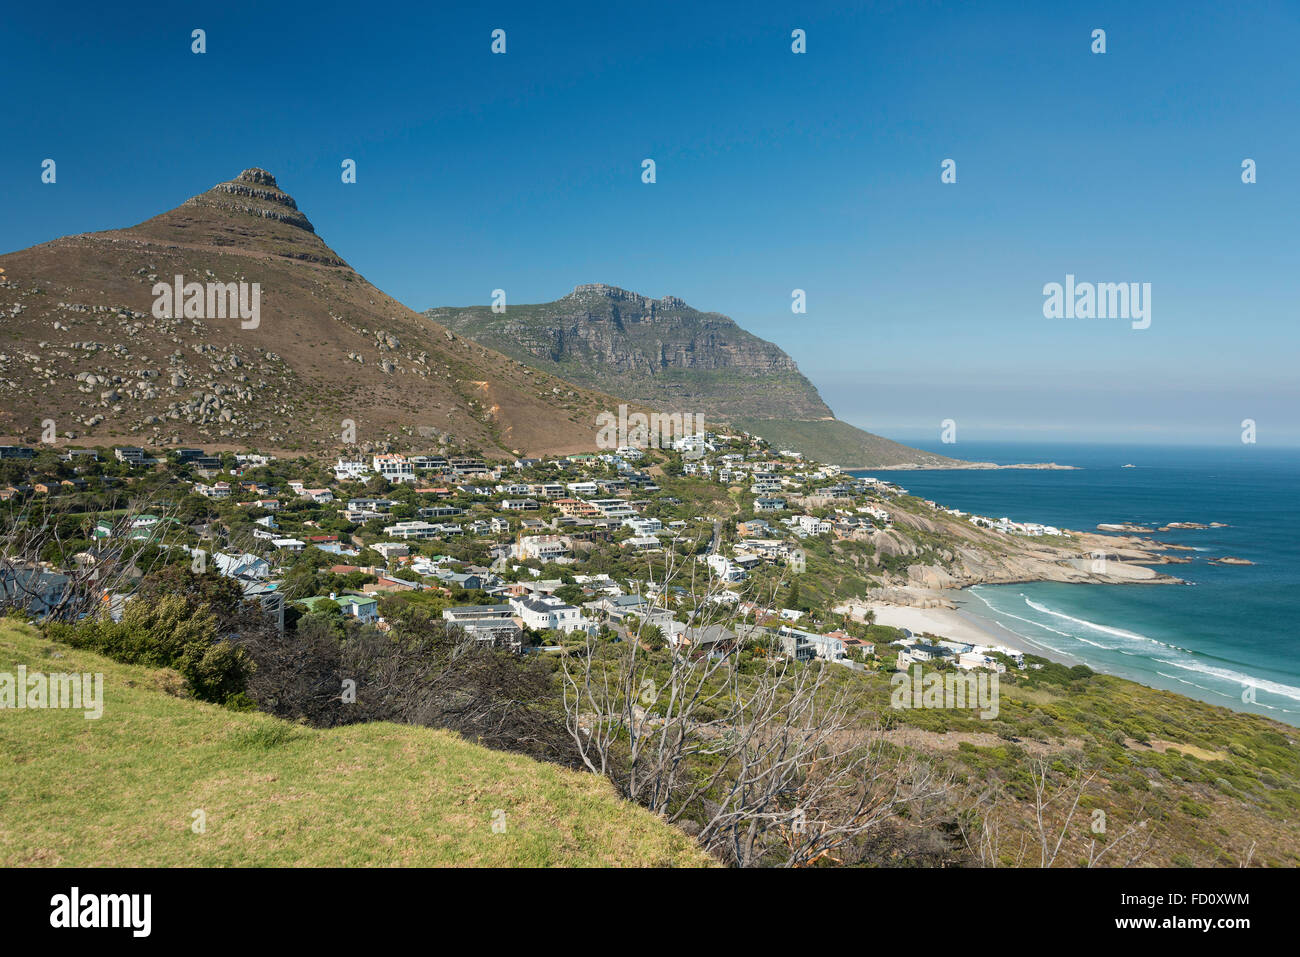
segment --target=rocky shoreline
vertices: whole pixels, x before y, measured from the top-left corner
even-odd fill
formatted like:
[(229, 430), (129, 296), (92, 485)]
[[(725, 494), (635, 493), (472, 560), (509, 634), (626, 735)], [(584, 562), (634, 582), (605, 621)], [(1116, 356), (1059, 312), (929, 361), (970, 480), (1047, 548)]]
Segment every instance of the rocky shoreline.
[[(975, 530), (965, 535), (971, 542), (951, 548), (944, 565), (922, 564), (908, 565), (906, 576), (895, 576), (881, 587), (870, 589), (864, 597), (844, 602), (836, 609), (861, 620), (869, 611), (877, 623), (909, 628), (915, 633), (936, 635), (953, 640), (1002, 645), (1072, 664), (1078, 660), (1063, 653), (1050, 653), (966, 610), (955, 594), (974, 585), (1040, 582), (1171, 585), (1189, 583), (1148, 566), (1188, 563), (1193, 559), (1163, 554), (1163, 550), (1176, 547), (1147, 539), (1085, 533), (1070, 533), (1067, 545), (1007, 536), (991, 543), (986, 530)], [(913, 515), (913, 522), (923, 525), (937, 524)]]

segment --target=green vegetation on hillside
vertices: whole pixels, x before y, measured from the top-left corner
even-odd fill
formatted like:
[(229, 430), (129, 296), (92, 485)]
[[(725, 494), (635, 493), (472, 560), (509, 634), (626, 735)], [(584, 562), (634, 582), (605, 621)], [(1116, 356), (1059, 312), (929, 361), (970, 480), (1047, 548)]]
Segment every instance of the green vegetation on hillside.
[[(34, 628), (9, 619), (0, 622), (0, 671), (103, 673), (105, 712), (97, 721), (71, 710), (3, 710), (0, 719), (0, 865), (137, 866), (701, 866), (710, 863), (688, 836), (614, 796), (607, 780), (473, 745), (448, 732), (381, 722), (320, 730), (176, 697), (182, 684), (174, 672), (129, 666), (43, 639)], [(196, 833), (196, 811), (203, 812), (203, 833)], [(504, 821), (504, 831), (494, 832), (493, 821)]]

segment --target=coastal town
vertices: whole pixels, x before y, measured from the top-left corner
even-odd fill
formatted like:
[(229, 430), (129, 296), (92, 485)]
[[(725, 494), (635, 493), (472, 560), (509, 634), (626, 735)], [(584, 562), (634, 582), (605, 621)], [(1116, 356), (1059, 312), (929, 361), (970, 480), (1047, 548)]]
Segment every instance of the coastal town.
[(590, 638), (653, 640), (694, 656), (757, 642), (795, 660), (818, 659), (857, 669), (938, 661), (966, 670), (1023, 665), (1022, 650), (878, 623), (867, 593), (904, 580), (923, 547), (900, 547), (919, 514), (942, 512), (990, 536), (1063, 536), (1055, 527), (971, 515), (910, 497), (902, 486), (873, 476), (855, 476), (737, 431), (679, 437), (662, 448), (623, 446), (606, 452), (498, 461), (444, 447), (425, 454), (349, 450), (330, 461), (198, 448), (149, 449), (133, 446), (60, 449), (0, 446), (0, 503), (16, 515), (38, 509), (66, 528), (56, 550), (23, 567), (11, 557), (4, 565), (4, 597), (36, 616), (66, 607), (66, 592), (88, 581), (102, 583), (102, 607), (119, 618), (145, 568), (176, 563), (229, 578), (284, 631), (307, 615), (323, 615), (384, 631), (394, 610), (416, 604), (471, 637), (520, 654), (559, 654)]

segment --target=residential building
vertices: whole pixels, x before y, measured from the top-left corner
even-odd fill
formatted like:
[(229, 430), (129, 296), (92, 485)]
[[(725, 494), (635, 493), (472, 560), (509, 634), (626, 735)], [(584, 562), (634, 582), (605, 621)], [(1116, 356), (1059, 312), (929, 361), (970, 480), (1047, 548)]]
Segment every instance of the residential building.
[(443, 526), (422, 521), (404, 521), (386, 527), (383, 533), (387, 536), (405, 539), (429, 539), (436, 538), (442, 531)]
[(373, 471), (394, 484), (415, 483), (415, 473), (414, 466), (405, 456), (398, 454), (378, 454), (373, 457)]
[(796, 628), (790, 625), (783, 625), (773, 634), (781, 643), (784, 651), (787, 655), (805, 659), (814, 657), (829, 661), (842, 662), (846, 657), (846, 645), (840, 634), (819, 634)]
[(725, 582), (737, 582), (745, 579), (747, 575), (744, 569), (722, 554), (714, 553), (707, 556), (706, 563), (715, 576)]
[(466, 636), (520, 651), (522, 646), (522, 629), (515, 617), (515, 610), (511, 604), (502, 603), (490, 605), (459, 606), (442, 610), (442, 618), (450, 624), (461, 629)]
[(378, 600), (369, 596), (348, 594), (336, 598), (337, 603), (345, 613), (365, 623), (374, 622), (379, 618), (378, 611)]
[(521, 559), (527, 559), (532, 558), (544, 561), (565, 557), (571, 555), (572, 545), (571, 541), (567, 536), (551, 535), (521, 537), (516, 544), (514, 557)]
[(370, 468), (364, 460), (346, 460), (340, 457), (333, 468), (337, 481), (341, 482), (354, 481), (365, 481), (369, 479), (371, 472)]
[(592, 623), (583, 617), (580, 609), (552, 596), (544, 597), (518, 596), (510, 599), (511, 606), (527, 627), (536, 630), (552, 630), (568, 633), (587, 630)]

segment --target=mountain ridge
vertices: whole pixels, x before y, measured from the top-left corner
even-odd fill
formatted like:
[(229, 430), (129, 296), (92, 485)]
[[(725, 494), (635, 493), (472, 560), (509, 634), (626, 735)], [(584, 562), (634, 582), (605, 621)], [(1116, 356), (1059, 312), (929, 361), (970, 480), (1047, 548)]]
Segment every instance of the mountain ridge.
[(681, 410), (702, 413), (814, 458), (848, 467), (954, 467), (968, 464), (902, 445), (840, 421), (790, 356), (776, 344), (750, 333), (725, 314), (694, 309), (677, 296), (654, 298), (607, 283), (583, 283), (553, 302), (505, 306), (503, 313), (489, 306), (433, 307), (421, 313), (431, 320), (512, 357), (582, 385)]

